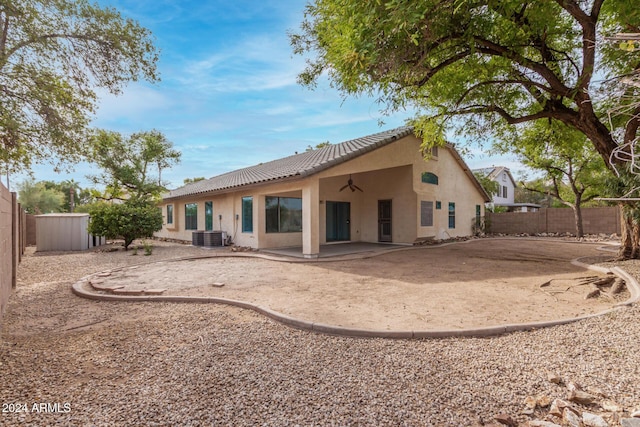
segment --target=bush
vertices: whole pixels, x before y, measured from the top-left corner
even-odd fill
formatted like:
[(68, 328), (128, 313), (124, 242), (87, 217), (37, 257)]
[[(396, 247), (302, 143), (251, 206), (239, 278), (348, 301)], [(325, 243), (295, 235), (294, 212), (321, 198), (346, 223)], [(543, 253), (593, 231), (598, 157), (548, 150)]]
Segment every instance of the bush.
[(113, 239), (120, 238), (124, 240), (124, 246), (127, 251), (130, 244), (137, 238), (142, 238), (151, 237), (154, 232), (162, 229), (162, 215), (159, 209), (151, 203), (130, 200), (120, 204), (107, 204), (105, 203), (94, 206), (90, 211), (91, 218), (88, 229), (89, 233), (100, 236), (104, 236), (109, 239)]

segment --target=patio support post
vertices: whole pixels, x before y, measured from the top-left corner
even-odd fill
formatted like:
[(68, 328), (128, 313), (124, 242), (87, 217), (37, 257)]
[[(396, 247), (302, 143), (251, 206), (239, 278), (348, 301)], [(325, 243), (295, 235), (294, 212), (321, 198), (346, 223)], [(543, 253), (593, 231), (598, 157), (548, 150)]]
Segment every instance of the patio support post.
[(302, 250), (304, 258), (316, 258), (319, 256), (320, 242), (319, 234), (320, 230), (319, 223), (319, 181), (316, 179), (311, 181), (302, 188), (302, 234), (303, 246)]

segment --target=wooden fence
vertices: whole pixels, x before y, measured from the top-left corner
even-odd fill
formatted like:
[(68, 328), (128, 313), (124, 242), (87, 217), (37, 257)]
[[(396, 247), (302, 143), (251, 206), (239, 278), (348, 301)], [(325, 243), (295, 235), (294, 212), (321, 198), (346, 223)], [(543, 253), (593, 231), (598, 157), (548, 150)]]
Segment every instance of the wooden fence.
[(18, 265), (24, 252), (26, 241), (25, 237), (26, 233), (26, 216), (24, 212), (17, 201), (17, 194), (11, 192), (0, 183), (0, 323), (9, 299), (16, 286)]
[[(547, 208), (534, 212), (486, 213), (487, 231), (491, 233), (516, 234), (525, 233), (529, 234), (550, 233), (568, 233), (575, 234), (576, 230), (573, 210), (569, 208)], [(621, 234), (620, 212), (618, 207), (598, 207), (596, 208), (582, 208), (584, 234)]]

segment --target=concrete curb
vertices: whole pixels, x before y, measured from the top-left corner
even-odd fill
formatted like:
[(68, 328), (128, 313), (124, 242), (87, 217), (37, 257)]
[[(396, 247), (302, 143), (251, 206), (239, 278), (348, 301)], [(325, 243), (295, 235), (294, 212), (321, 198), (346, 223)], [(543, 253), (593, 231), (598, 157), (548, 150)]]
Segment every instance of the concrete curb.
[[(377, 330), (371, 329), (349, 328), (313, 322), (295, 318), (249, 302), (215, 297), (202, 297), (149, 295), (133, 296), (106, 294), (98, 294), (85, 288), (91, 287), (89, 280), (107, 272), (119, 271), (137, 266), (117, 268), (92, 274), (82, 278), (72, 286), (72, 292), (77, 296), (93, 300), (108, 301), (137, 302), (212, 303), (229, 305), (254, 311), (280, 323), (297, 329), (338, 336), (368, 338), (415, 339), (461, 337), (486, 337), (521, 331), (525, 331), (566, 324), (600, 316), (629, 307), (638, 302), (640, 298), (640, 284), (630, 275), (618, 267), (609, 269), (580, 262), (580, 258), (570, 261), (573, 265), (607, 274), (613, 274), (625, 280), (630, 293), (630, 298), (624, 302), (616, 304), (613, 308), (597, 313), (578, 317), (536, 322), (498, 325), (478, 328), (443, 330)], [(287, 259), (258, 254), (242, 253), (186, 257), (157, 262), (175, 262), (228, 256), (235, 257), (252, 257), (278, 261), (291, 262)], [(309, 262), (309, 260), (295, 260), (292, 262)], [(446, 245), (466, 242), (450, 242)], [(401, 248), (396, 250), (404, 250), (412, 248)], [(380, 255), (368, 253), (369, 256)]]

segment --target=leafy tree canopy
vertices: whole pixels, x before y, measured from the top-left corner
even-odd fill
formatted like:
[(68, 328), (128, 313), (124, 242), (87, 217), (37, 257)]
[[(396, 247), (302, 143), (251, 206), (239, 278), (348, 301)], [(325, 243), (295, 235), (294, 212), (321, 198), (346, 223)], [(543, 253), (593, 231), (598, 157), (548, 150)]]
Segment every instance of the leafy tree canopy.
[(115, 9), (92, 4), (85, 0), (57, 0), (47, 1), (23, 0), (11, 0), (0, 3), (0, 165), (10, 171), (29, 169), (32, 163), (58, 159), (59, 164), (79, 161), (84, 151), (85, 133), (97, 101), (95, 88), (103, 88), (117, 95), (127, 82), (143, 78), (150, 81), (157, 81), (156, 68), (158, 53), (152, 42), (150, 32), (131, 19), (124, 18)]
[(481, 172), (474, 172), (475, 177), (484, 189), (490, 196), (494, 195), (498, 193), (500, 187), (498, 183), (492, 179), (486, 174)]
[(195, 177), (193, 178), (187, 178), (183, 179), (183, 182), (185, 185), (188, 184), (204, 180), (207, 178), (203, 177)]
[(123, 203), (117, 203), (111, 204), (106, 202), (95, 204), (89, 211), (91, 217), (88, 229), (89, 233), (95, 235), (104, 236), (109, 239), (114, 239), (119, 238), (124, 239), (124, 246), (126, 251), (130, 244), (137, 238), (151, 237), (154, 232), (162, 229), (162, 215), (160, 210), (152, 204), (148, 202), (136, 200), (129, 200)]
[(332, 144), (328, 141), (324, 141), (324, 142), (318, 144), (314, 146), (308, 145), (305, 151), (307, 152), (326, 147), (331, 145)]
[(95, 184), (100, 184), (106, 187), (104, 199), (134, 199), (146, 201), (157, 199), (166, 189), (161, 177), (163, 170), (179, 163), (181, 153), (173, 148), (173, 144), (159, 131), (152, 131), (135, 133), (127, 138), (116, 132), (97, 130), (89, 142), (92, 160), (103, 170), (102, 174), (90, 177)]
[(576, 236), (583, 237), (582, 208), (584, 204), (605, 193), (604, 183), (609, 173), (601, 156), (597, 154), (584, 134), (558, 121), (552, 120), (538, 120), (523, 128), (515, 130), (509, 139), (503, 139), (497, 144), (502, 152), (515, 154), (522, 164), (532, 169), (542, 171), (544, 179), (537, 182), (548, 184), (543, 186), (524, 186), (528, 190), (553, 196), (563, 204), (573, 209), (575, 218)]
[(65, 197), (63, 192), (56, 188), (48, 186), (46, 182), (36, 182), (32, 179), (28, 179), (18, 185), (18, 196), (20, 204), (25, 211), (31, 214), (39, 214), (65, 212), (63, 204)]
[[(298, 33), (290, 35), (295, 53), (310, 54), (307, 68), (299, 76), (300, 83), (313, 87), (320, 76), (326, 73), (333, 85), (347, 95), (374, 94), (392, 111), (412, 106), (427, 114), (430, 120), (417, 120), (418, 129), (427, 126), (426, 141), (450, 126), (480, 138), (492, 137), (508, 131), (510, 126), (542, 119), (555, 119), (585, 134), (603, 158), (608, 159), (617, 144), (608, 128), (604, 113), (612, 98), (610, 90), (596, 81), (633, 72), (639, 68), (637, 54), (619, 49), (616, 43), (607, 42), (603, 37), (622, 31), (640, 32), (640, 10), (635, 3), (627, 0), (566, 0), (544, 1), (506, 0), (419, 0), (409, 2), (397, 0), (363, 2), (355, 0), (315, 0), (307, 6), (304, 20)], [(614, 123), (623, 142), (636, 137), (640, 118)], [(637, 93), (640, 89), (629, 86), (626, 91)]]

